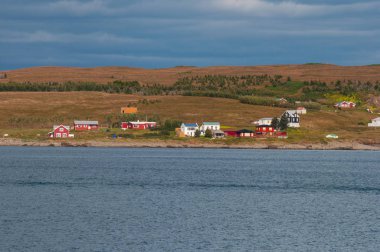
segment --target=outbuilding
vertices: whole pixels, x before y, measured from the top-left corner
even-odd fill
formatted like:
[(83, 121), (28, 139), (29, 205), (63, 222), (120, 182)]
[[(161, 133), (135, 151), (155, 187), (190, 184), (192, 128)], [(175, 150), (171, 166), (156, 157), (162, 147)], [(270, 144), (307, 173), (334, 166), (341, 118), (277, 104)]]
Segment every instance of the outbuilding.
[(98, 121), (85, 121), (75, 120), (74, 123), (74, 127), (75, 131), (81, 131), (94, 130), (98, 130), (99, 126), (99, 125)]

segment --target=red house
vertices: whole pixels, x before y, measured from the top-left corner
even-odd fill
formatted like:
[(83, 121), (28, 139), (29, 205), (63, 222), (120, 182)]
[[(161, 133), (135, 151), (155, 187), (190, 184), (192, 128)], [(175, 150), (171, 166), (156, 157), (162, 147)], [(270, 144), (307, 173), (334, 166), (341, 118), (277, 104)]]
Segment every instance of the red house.
[(98, 121), (83, 121), (75, 120), (74, 123), (74, 129), (77, 131), (96, 130), (98, 130), (99, 126)]
[(124, 130), (128, 129), (143, 130), (147, 129), (154, 128), (158, 125), (157, 124), (156, 122), (142, 122), (138, 121), (136, 122), (122, 122), (121, 124), (121, 128)]
[(66, 138), (70, 137), (70, 126), (58, 125), (60, 126), (57, 125), (53, 126), (53, 131), (51, 132), (49, 132), (49, 137), (54, 138)]
[(258, 136), (262, 136), (266, 135), (273, 136), (275, 134), (275, 130), (272, 126), (268, 125), (261, 125), (256, 127), (256, 135)]
[(248, 138), (246, 137), (250, 138), (255, 137), (255, 132), (247, 129), (243, 129), (241, 130), (236, 131), (232, 130), (224, 131), (226, 137), (227, 136), (235, 137)]

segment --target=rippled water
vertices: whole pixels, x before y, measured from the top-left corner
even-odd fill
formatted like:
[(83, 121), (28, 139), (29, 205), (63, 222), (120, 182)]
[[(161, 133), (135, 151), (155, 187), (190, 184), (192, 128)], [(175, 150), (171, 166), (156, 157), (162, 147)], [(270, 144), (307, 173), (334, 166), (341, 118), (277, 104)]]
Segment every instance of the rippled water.
[(380, 152), (338, 151), (223, 150), (203, 149), (132, 149), (110, 148), (50, 148), (0, 147), (0, 251), (232, 251), (380, 251)]

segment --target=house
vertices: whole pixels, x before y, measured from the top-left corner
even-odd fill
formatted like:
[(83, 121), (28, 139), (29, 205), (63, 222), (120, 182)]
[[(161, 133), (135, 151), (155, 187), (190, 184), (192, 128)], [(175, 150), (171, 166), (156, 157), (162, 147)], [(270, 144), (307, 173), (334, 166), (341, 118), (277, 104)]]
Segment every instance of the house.
[(251, 130), (246, 129), (242, 129), (242, 130), (237, 131), (238, 136), (242, 138), (248, 138), (255, 137), (255, 132)]
[(300, 117), (296, 110), (286, 110), (283, 115), (285, 115), (288, 120), (288, 127), (293, 128), (299, 128), (300, 126)]
[(83, 121), (75, 120), (74, 123), (74, 130), (77, 131), (94, 130), (98, 130), (99, 126), (98, 121)]
[(343, 101), (336, 103), (334, 106), (335, 108), (340, 109), (351, 109), (356, 107), (356, 103), (349, 101)]
[(211, 130), (220, 130), (220, 123), (218, 122), (203, 122), (203, 123), (200, 127), (201, 134), (204, 135), (206, 130), (208, 129)]
[(138, 111), (137, 107), (121, 107), (121, 114), (137, 114), (138, 112)]
[(219, 130), (212, 130), (212, 134), (213, 138), (223, 138), (225, 137), (225, 133), (223, 131)]
[(297, 110), (298, 115), (302, 115), (307, 113), (307, 111), (305, 107), (297, 107), (296, 112)]
[(260, 119), (259, 119), (253, 122), (253, 124), (258, 125), (256, 126), (265, 125), (271, 125), (273, 118), (262, 118)]
[(122, 122), (121, 124), (121, 128), (124, 130), (128, 129), (141, 130), (149, 129), (157, 127), (157, 123), (155, 122), (137, 121), (132, 121), (128, 122)]
[(373, 121), (370, 123), (368, 123), (368, 127), (380, 127), (380, 117), (376, 118), (371, 120)]
[(182, 123), (181, 126), (181, 131), (186, 135), (184, 136), (188, 136), (192, 137), (195, 136), (195, 132), (200, 129), (199, 128), (199, 127), (197, 123)]
[(274, 136), (275, 134), (275, 129), (269, 125), (258, 125), (260, 126), (256, 126), (256, 130), (255, 131), (257, 136), (265, 136), (269, 135), (270, 136)]
[(70, 134), (70, 126), (58, 125), (54, 125), (53, 127), (53, 131), (51, 132), (49, 132), (49, 137), (54, 138), (65, 138), (72, 137), (74, 136)]

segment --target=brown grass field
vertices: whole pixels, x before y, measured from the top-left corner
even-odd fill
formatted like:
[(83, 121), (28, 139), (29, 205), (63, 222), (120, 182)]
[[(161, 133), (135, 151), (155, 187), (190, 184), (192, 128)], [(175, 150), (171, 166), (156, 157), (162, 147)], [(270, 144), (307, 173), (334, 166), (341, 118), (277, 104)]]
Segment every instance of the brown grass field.
[[(61, 123), (72, 125), (73, 120), (77, 119), (84, 120), (98, 120), (105, 127), (105, 115), (110, 114), (117, 115), (120, 111), (120, 107), (124, 106), (130, 102), (136, 102), (143, 99), (160, 101), (153, 104), (138, 104), (139, 113), (150, 115), (158, 115), (162, 121), (166, 119), (174, 119), (186, 122), (220, 121), (223, 126), (235, 128), (248, 128), (253, 129), (251, 122), (262, 117), (269, 117), (280, 116), (284, 108), (267, 107), (242, 104), (235, 100), (219, 98), (171, 96), (151, 96), (153, 97), (119, 94), (111, 94), (95, 92), (63, 92), (57, 93), (3, 92), (0, 96), (0, 134), (26, 132), (32, 128), (33, 133), (38, 132), (44, 134), (50, 130), (53, 124)], [(297, 142), (302, 143), (324, 141), (324, 136), (329, 133), (334, 133), (339, 135), (341, 139), (380, 143), (380, 129), (373, 129), (366, 126), (370, 119), (378, 116), (358, 109), (353, 111), (341, 111), (335, 112), (333, 108), (325, 108), (320, 111), (312, 111), (301, 117), (301, 129), (289, 131), (289, 142)], [(18, 119), (19, 123), (12, 122), (12, 118)]]
[(60, 83), (69, 81), (82, 82), (109, 83), (118, 80), (140, 81), (143, 84), (151, 84), (158, 83), (167, 85), (171, 85), (179, 78), (187, 76), (222, 75), (259, 75), (263, 74), (274, 75), (278, 74), (286, 77), (289, 76), (294, 80), (305, 81), (316, 80), (328, 82), (339, 80), (380, 81), (380, 66), (342, 66), (323, 64), (305, 64), (303, 65), (285, 65), (263, 66), (226, 66), (204, 67), (178, 67), (162, 69), (150, 69), (123, 67), (105, 67), (87, 68), (65, 67), (37, 67), (6, 71), (0, 71), (0, 73), (7, 73), (7, 79), (0, 79), (0, 83), (9, 82), (30, 82), (34, 83), (41, 82), (58, 82)]

